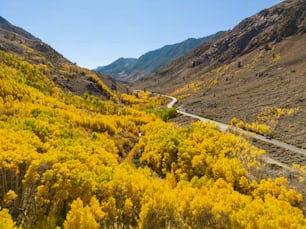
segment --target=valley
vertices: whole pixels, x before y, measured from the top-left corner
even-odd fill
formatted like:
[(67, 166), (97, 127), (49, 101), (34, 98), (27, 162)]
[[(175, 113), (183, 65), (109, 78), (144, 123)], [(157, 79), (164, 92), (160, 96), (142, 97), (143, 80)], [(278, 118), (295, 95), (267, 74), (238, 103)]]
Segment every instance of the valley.
[[(190, 40), (150, 52), (138, 59), (122, 58), (103, 69), (119, 75), (113, 78), (107, 75), (78, 66), (35, 36), (0, 17), (0, 229), (43, 229), (110, 228), (149, 229), (238, 228), (263, 229), (270, 228), (297, 229), (306, 227), (306, 80), (306, 7), (305, 0), (285, 0), (242, 21), (232, 29), (218, 34), (203, 42)], [(139, 75), (134, 68), (141, 59), (143, 68)], [(167, 60), (159, 65), (165, 55)]]

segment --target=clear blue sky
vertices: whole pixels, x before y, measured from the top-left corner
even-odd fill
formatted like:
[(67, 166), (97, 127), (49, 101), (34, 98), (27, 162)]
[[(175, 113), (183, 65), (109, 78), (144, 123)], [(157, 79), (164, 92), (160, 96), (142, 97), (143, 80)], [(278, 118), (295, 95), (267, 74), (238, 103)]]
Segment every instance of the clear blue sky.
[(0, 16), (5, 18), (13, 24), (23, 28), (50, 45), (70, 60), (83, 67), (91, 68), (106, 65), (120, 57), (138, 57), (146, 52), (159, 48), (165, 45), (180, 42), (191, 37), (197, 38), (209, 35), (221, 30), (227, 30), (232, 28), (243, 19), (282, 1), (279, 0), (154, 0), (2, 0), (0, 7)]

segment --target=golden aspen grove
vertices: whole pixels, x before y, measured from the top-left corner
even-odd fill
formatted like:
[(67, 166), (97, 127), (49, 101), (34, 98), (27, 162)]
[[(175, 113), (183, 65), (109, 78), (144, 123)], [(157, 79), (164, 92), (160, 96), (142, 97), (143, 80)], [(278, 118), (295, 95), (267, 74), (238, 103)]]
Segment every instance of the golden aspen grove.
[(306, 228), (306, 220), (302, 210), (302, 195), (287, 187), (285, 178), (267, 179), (257, 180), (250, 175), (250, 171), (256, 171), (260, 166), (258, 158), (265, 152), (257, 148), (241, 137), (229, 132), (225, 133), (218, 131), (214, 125), (197, 121), (188, 126), (182, 126), (166, 121), (175, 115), (175, 109), (161, 109), (165, 101), (158, 96), (149, 96), (149, 92), (139, 92), (132, 94), (116, 94), (104, 85), (98, 77), (92, 76), (92, 80), (97, 82), (109, 95), (110, 100), (102, 100), (88, 93), (81, 96), (60, 89), (45, 74), (49, 67), (33, 64), (0, 50), (0, 229), (23, 228), (57, 229), (96, 228), (141, 228), (145, 229), (174, 228), (190, 229), (205, 228)]

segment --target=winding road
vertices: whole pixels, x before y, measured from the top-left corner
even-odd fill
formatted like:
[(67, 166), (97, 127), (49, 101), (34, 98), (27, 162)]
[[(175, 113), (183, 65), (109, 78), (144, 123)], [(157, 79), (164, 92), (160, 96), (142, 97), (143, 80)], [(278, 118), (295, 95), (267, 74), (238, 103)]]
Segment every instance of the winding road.
[[(288, 144), (284, 142), (274, 139), (268, 139), (264, 136), (248, 131), (241, 130), (239, 129), (244, 134), (258, 140), (272, 144), (277, 147), (279, 147), (299, 155), (297, 156), (304, 158), (301, 160), (305, 160), (306, 156), (306, 149), (299, 148), (293, 145)], [(210, 122), (216, 124), (219, 129), (224, 132), (230, 127), (232, 128), (234, 127), (220, 122), (219, 122), (205, 118), (186, 112), (179, 109), (176, 110), (179, 114), (203, 121)], [(289, 169), (289, 167), (285, 165), (279, 160), (275, 160), (269, 157), (265, 156), (266, 160), (278, 165), (287, 168), (285, 169)], [(167, 108), (173, 108), (174, 104), (178, 101), (175, 97), (166, 95), (161, 95), (163, 96), (171, 99), (172, 101), (171, 102), (167, 104)]]

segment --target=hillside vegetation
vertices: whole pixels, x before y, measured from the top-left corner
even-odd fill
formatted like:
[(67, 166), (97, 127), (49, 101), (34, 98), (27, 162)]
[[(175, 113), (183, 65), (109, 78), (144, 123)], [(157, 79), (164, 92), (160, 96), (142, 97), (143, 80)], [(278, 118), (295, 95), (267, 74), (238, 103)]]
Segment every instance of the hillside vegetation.
[[(17, 56), (0, 51), (0, 215), (0, 228), (170, 228), (305, 228), (306, 222), (302, 209), (302, 196), (292, 189), (287, 188), (285, 178), (255, 180), (249, 175), (249, 171), (256, 171), (260, 165), (257, 159), (264, 152), (256, 148), (240, 137), (230, 133), (220, 133), (215, 126), (199, 122), (187, 127), (182, 127), (163, 121), (156, 114), (167, 120), (168, 115), (158, 109), (164, 103), (164, 99), (141, 92), (130, 94), (111, 94), (112, 100), (102, 100), (87, 93), (80, 96), (64, 91), (55, 85), (38, 66), (23, 60)], [(173, 111), (169, 110), (169, 117)]]

